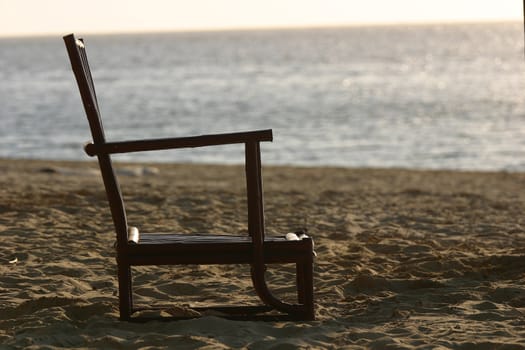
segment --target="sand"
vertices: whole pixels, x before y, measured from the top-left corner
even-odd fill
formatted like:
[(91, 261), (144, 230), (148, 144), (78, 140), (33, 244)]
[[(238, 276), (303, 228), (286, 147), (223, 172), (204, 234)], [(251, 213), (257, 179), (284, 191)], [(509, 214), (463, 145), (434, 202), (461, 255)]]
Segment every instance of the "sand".
[[(66, 348), (219, 349), (223, 348), (282, 349), (308, 348), (433, 349), (525, 349), (525, 173), (482, 173), (470, 172), (272, 167), (264, 167), (267, 233), (279, 235), (306, 226), (316, 242), (315, 288), (317, 321), (311, 322), (290, 322), (230, 321), (211, 315), (185, 321), (138, 324), (118, 321), (116, 269), (113, 250), (114, 234), (99, 174), (95, 163), (0, 160), (0, 348)], [(127, 203), (130, 224), (145, 232), (156, 230), (188, 232), (246, 232), (243, 168), (232, 166), (152, 164), (121, 164), (120, 178)], [(174, 309), (185, 310), (187, 305), (257, 302), (245, 266), (223, 266), (134, 268), (137, 302), (173, 302)], [(276, 293), (290, 300), (294, 293), (290, 267), (269, 268), (271, 284)]]

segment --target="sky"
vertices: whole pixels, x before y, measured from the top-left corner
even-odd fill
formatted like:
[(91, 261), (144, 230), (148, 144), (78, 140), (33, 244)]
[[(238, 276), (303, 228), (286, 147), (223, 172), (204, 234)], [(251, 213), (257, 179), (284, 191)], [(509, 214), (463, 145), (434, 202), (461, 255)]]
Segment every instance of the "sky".
[(81, 34), (88, 33), (170, 31), (183, 30), (206, 30), (252, 28), (328, 26), (375, 24), (444, 22), (459, 22), (517, 20), (522, 20), (522, 0), (91, 0), (87, 1), (67, 0), (0, 0), (0, 36), (63, 34), (73, 32)]

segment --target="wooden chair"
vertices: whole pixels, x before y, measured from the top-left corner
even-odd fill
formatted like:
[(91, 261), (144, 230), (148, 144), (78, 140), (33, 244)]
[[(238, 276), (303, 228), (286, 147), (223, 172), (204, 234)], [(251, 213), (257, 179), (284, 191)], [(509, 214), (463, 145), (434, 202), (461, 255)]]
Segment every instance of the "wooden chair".
[[(71, 34), (64, 37), (65, 43), (92, 134), (93, 140), (84, 147), (88, 156), (97, 156), (116, 233), (116, 257), (118, 268), (119, 300), (120, 320), (134, 320), (131, 315), (138, 310), (133, 304), (132, 281), (131, 266), (146, 265), (207, 264), (251, 264), (251, 275), (255, 291), (264, 304), (255, 306), (235, 306), (209, 307), (236, 318), (254, 318), (277, 314), (293, 319), (314, 320), (313, 265), (313, 241), (307, 237), (297, 240), (287, 240), (283, 237), (265, 237), (260, 149), (260, 142), (272, 140), (272, 131), (268, 130), (174, 138), (169, 138), (114, 142), (106, 142), (96, 95), (83, 41)], [(180, 234), (138, 233), (138, 229), (128, 226), (124, 202), (116, 175), (112, 165), (110, 154), (221, 145), (226, 144), (245, 144), (245, 167), (247, 187), (247, 218), (249, 235), (241, 236), (206, 234), (199, 235), (189, 234)], [(282, 264), (285, 263), (296, 264), (297, 304), (282, 302), (270, 292), (265, 279), (266, 264)]]

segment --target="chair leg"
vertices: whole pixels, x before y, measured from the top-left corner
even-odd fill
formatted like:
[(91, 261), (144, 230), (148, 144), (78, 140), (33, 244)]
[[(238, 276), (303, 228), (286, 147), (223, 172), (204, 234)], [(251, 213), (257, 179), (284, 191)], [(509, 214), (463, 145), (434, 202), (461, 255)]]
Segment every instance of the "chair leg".
[(308, 263), (304, 263), (303, 266), (304, 295), (303, 296), (304, 300), (302, 304), (304, 305), (305, 311), (305, 320), (315, 320), (314, 301), (314, 295), (313, 272), (313, 261), (309, 261)]
[(128, 264), (118, 263), (118, 272), (119, 294), (119, 303), (120, 319), (125, 321), (131, 319), (131, 315), (133, 306), (132, 299), (132, 289), (131, 268)]
[(300, 304), (304, 304), (305, 300), (305, 289), (304, 272), (305, 266), (304, 268), (304, 263), (296, 263), (296, 279), (297, 289), (298, 303)]

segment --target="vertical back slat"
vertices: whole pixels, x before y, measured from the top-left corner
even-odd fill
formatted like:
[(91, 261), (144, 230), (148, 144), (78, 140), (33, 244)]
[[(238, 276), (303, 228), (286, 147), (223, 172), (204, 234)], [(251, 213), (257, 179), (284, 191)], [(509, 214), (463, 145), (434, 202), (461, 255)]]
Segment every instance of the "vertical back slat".
[(105, 142), (105, 137), (99, 109), (93, 82), (83, 41), (76, 39), (73, 34), (64, 37), (72, 67), (80, 92), (83, 104), (88, 120), (93, 138), (94, 143), (98, 143)]
[(84, 44), (83, 39), (77, 39), (76, 43), (79, 51), (82, 63), (82, 67), (84, 74), (86, 77), (86, 81), (88, 85), (91, 96), (94, 103), (94, 107), (99, 115), (99, 121), (101, 124), (100, 116), (100, 112), (98, 102), (90, 68), (88, 62), (87, 55)]

